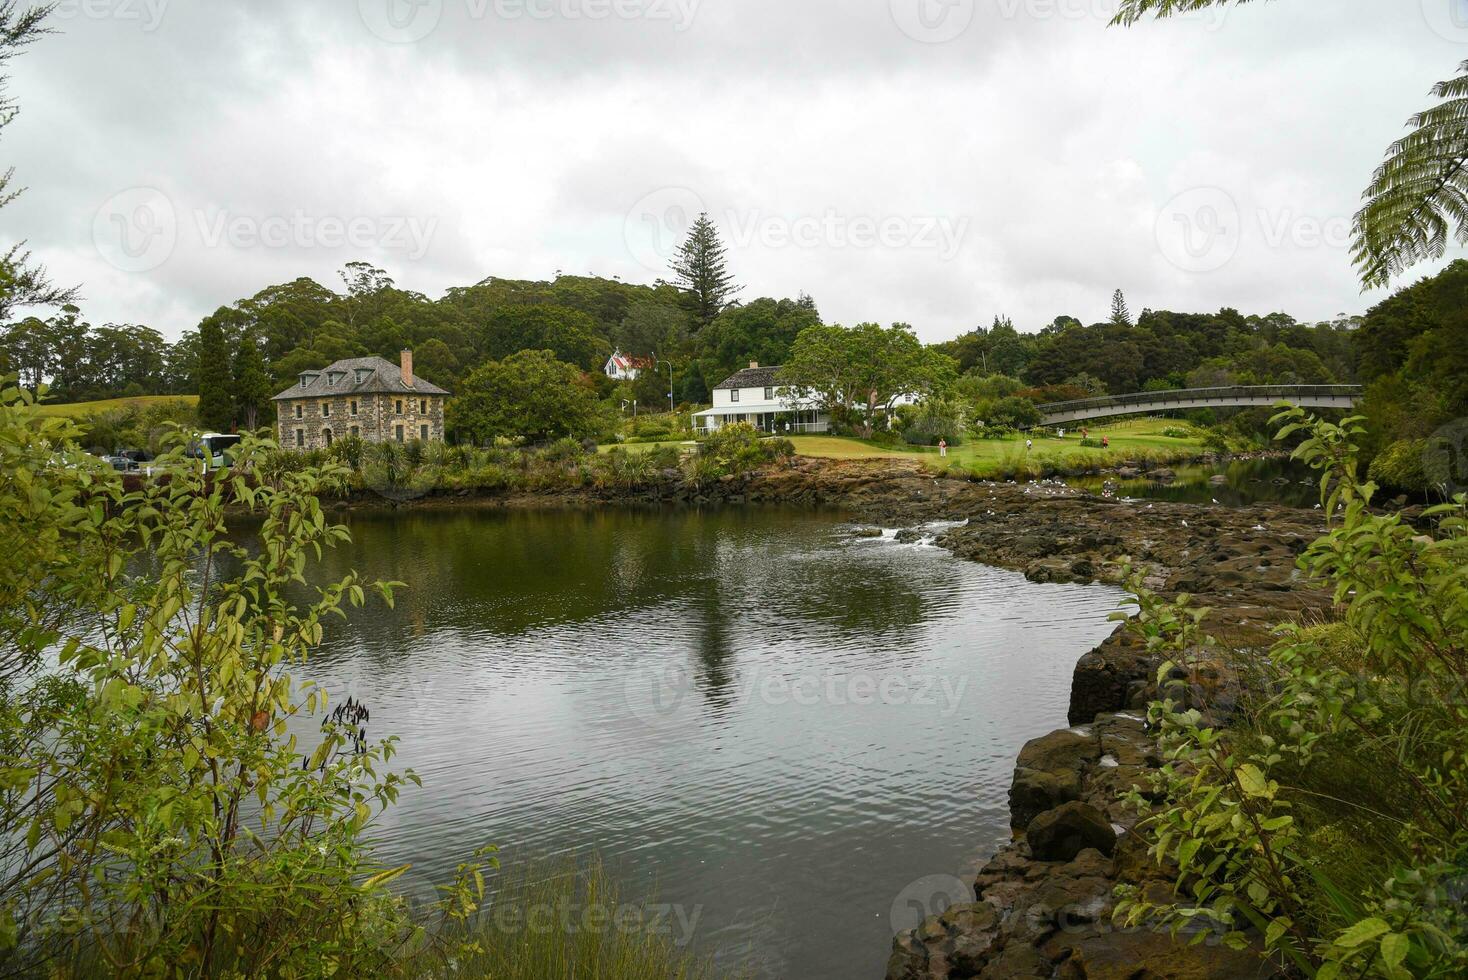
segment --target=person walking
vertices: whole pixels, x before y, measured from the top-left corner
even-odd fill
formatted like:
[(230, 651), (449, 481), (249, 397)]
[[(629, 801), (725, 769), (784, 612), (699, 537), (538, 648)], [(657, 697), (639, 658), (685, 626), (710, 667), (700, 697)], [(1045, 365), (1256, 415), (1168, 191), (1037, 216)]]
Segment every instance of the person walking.
[(1032, 449), (1033, 445), (1032, 440), (1028, 439), (1026, 441), (1026, 446), (1027, 452)]
[(946, 458), (948, 446), (946, 439), (940, 439), (938, 446), (940, 453), (940, 458)]

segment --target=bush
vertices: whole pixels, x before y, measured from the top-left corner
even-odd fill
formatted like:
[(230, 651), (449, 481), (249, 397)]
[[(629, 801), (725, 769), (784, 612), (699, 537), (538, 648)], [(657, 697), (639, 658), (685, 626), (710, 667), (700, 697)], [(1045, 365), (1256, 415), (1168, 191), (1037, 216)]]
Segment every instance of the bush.
[(1429, 489), (1429, 479), (1424, 463), (1427, 444), (1425, 439), (1402, 439), (1392, 443), (1372, 460), (1368, 471), (1370, 479), (1390, 488), (1424, 495)]
[[(1468, 880), (1468, 705), (1461, 693), (1468, 657), (1468, 498), (1426, 511), (1436, 533), (1425, 535), (1396, 515), (1372, 511), (1375, 486), (1357, 478), (1358, 418), (1328, 424), (1295, 409), (1276, 417), (1287, 423), (1277, 438), (1304, 433), (1295, 455), (1328, 477), (1321, 504), (1330, 529), (1299, 558), (1301, 567), (1340, 602), (1341, 620), (1322, 629), (1293, 623), (1266, 654), (1224, 650), (1201, 630), (1202, 613), (1184, 599), (1167, 604), (1132, 582), (1139, 615), (1127, 626), (1164, 662), (1158, 672), (1164, 690), (1148, 711), (1166, 764), (1146, 789), (1132, 792), (1152, 854), (1177, 882), (1172, 902), (1125, 888), (1116, 916), (1126, 926), (1154, 919), (1181, 931), (1213, 930), (1232, 947), (1258, 943), (1301, 975), (1317, 977), (1455, 977), (1468, 975), (1468, 913), (1462, 902), (1463, 881)], [(1239, 678), (1238, 683), (1209, 683), (1218, 676)]]
[[(8, 449), (0, 485), (0, 529), (8, 555), (27, 558), (27, 567), (0, 566), (0, 864), (0, 944), (11, 968), (56, 974), (361, 975), (384, 972), (412, 929), (386, 885), (397, 872), (377, 864), (367, 843), (374, 819), (414, 776), (386, 771), (396, 743), (367, 738), (361, 717), (334, 711), (302, 677), (326, 620), (374, 595), (391, 603), (392, 586), (348, 575), (306, 595), (297, 585), (314, 557), (347, 539), (347, 531), (326, 521), (318, 496), (345, 476), (340, 466), (262, 469), (268, 445), (247, 436), (232, 471), (219, 479), (185, 463), (182, 434), (161, 461), (173, 479), (128, 493), (116, 474), (53, 464), (54, 455), (75, 456), (74, 429), (37, 420), (14, 391), (0, 395), (0, 440)], [(314, 716), (322, 734), (302, 747), (286, 722)], [(250, 514), (245, 540), (233, 535), (226, 517), (237, 510)], [(236, 572), (225, 580), (210, 573), (226, 566)]]

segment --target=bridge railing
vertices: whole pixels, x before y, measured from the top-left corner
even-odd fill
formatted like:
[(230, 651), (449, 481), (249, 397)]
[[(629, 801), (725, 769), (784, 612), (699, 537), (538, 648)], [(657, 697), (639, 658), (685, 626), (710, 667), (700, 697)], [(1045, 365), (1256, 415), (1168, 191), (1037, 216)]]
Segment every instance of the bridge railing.
[(1354, 399), (1359, 397), (1363, 390), (1360, 386), (1344, 385), (1271, 385), (1267, 386), (1234, 386), (1196, 389), (1171, 389), (1042, 404), (1038, 406), (1041, 412), (1048, 415), (1086, 409), (1137, 406), (1154, 406), (1171, 402), (1226, 402), (1244, 399), (1269, 399), (1273, 401), (1296, 401), (1304, 399)]

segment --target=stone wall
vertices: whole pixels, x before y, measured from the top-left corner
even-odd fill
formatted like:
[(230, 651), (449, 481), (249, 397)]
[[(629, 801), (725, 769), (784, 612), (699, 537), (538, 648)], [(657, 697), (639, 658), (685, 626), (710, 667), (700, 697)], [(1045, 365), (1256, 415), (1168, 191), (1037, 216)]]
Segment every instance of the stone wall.
[[(279, 416), (277, 426), (279, 443), (286, 448), (310, 450), (326, 446), (325, 432), (330, 428), (334, 440), (357, 434), (366, 442), (409, 441), (422, 438), (422, 427), (426, 425), (428, 441), (442, 441), (444, 437), (444, 397), (440, 395), (355, 394), (346, 393), (328, 398), (313, 397), (277, 403)], [(402, 429), (401, 440), (398, 434), (399, 425)], [(356, 415), (351, 411), (356, 402)]]

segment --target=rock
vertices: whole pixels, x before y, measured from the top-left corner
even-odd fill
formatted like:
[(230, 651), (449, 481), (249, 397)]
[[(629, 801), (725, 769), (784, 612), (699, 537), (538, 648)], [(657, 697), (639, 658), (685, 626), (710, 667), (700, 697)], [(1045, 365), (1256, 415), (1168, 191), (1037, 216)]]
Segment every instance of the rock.
[(1031, 741), (1021, 750), (1009, 793), (1012, 828), (1023, 829), (1037, 816), (1066, 802), (1079, 799), (1083, 771), (1100, 760), (1100, 751), (1098, 741), (1090, 733), (1083, 734), (1068, 729), (1054, 732)]
[(1168, 483), (1173, 482), (1176, 478), (1175, 472), (1169, 468), (1159, 468), (1148, 473), (1148, 478), (1155, 482), (1164, 483)]
[(879, 538), (883, 535), (883, 530), (878, 527), (863, 527), (857, 529), (854, 533), (855, 537), (864, 539)]
[(895, 535), (894, 540), (898, 543), (916, 543), (922, 540), (924, 536), (923, 532), (919, 529), (915, 528), (907, 528), (899, 530)]
[(1072, 801), (1037, 816), (1028, 824), (1026, 839), (1036, 860), (1070, 862), (1085, 850), (1091, 847), (1107, 856), (1114, 851), (1117, 837), (1105, 815), (1095, 807), (1083, 802)]
[(1234, 950), (1213, 941), (1189, 947), (1184, 939), (1173, 940), (1164, 929), (1145, 929), (1138, 931), (1115, 931), (1079, 936), (1057, 936), (1046, 948), (1065, 957), (1062, 968), (1056, 976), (1089, 980), (1236, 980), (1265, 980), (1285, 975), (1262, 958), (1260, 950)]
[(1141, 475), (1141, 471), (1133, 465), (1124, 465), (1116, 469), (1116, 476), (1121, 479), (1130, 480), (1136, 479)]

